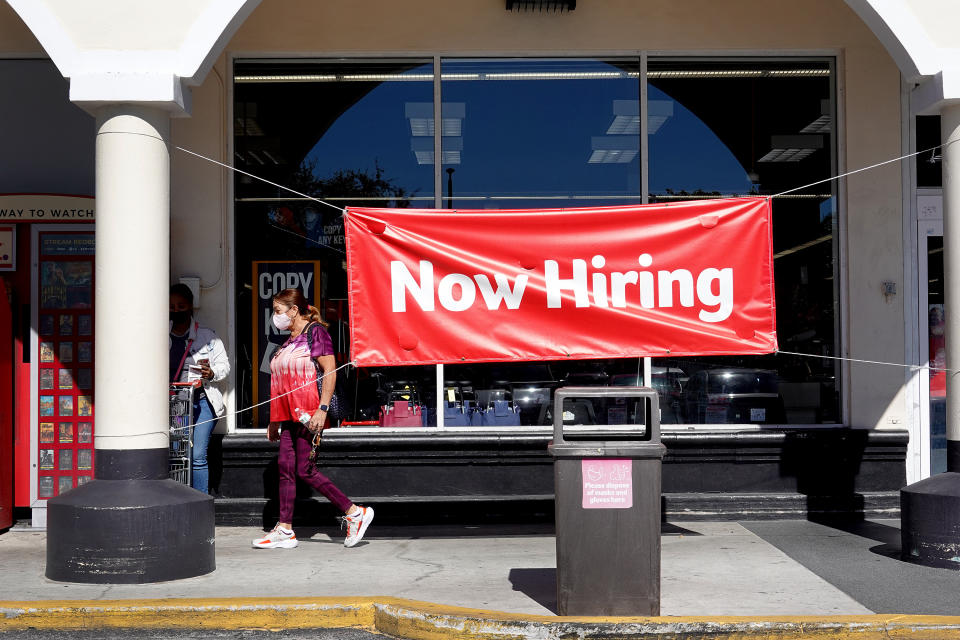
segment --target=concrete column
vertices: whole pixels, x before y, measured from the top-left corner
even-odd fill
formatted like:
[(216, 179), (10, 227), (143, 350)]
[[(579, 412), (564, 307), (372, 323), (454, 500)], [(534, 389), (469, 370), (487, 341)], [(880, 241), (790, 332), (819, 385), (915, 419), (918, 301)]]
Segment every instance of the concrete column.
[(154, 108), (127, 104), (112, 104), (97, 111), (96, 190), (97, 198), (95, 296), (95, 478), (90, 482), (48, 502), (47, 577), (59, 581), (98, 583), (148, 583), (203, 575), (215, 570), (213, 499), (168, 478), (169, 404), (169, 201), (170, 181), (169, 112)]
[(102, 107), (97, 116), (96, 163), (97, 222), (96, 226), (95, 389), (124, 389), (123, 393), (106, 393), (97, 395), (95, 441), (98, 472), (103, 463), (114, 464), (114, 452), (127, 451), (123, 456), (158, 458), (166, 470), (168, 439), (168, 357), (170, 197), (169, 115), (166, 111), (128, 105)]
[[(901, 491), (901, 552), (904, 559), (924, 565), (960, 569), (960, 447), (960, 372), (947, 374), (946, 394), (948, 471), (905, 487)], [(948, 105), (941, 108), (941, 125), (944, 213), (945, 343), (947, 369), (960, 369), (960, 105)]]
[[(944, 145), (942, 149), (945, 295), (945, 334), (946, 368), (953, 370), (960, 370), (960, 105), (949, 105), (941, 110), (941, 138)], [(947, 471), (960, 473), (960, 371), (948, 372), (946, 385), (947, 437)]]

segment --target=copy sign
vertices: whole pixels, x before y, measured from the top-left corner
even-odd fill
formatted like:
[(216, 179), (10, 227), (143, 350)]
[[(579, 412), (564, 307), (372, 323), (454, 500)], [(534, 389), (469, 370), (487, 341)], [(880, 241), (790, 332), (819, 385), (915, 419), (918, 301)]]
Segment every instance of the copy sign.
[[(287, 339), (289, 332), (277, 330), (272, 321), (272, 298), (284, 289), (291, 288), (300, 290), (310, 303), (317, 306), (320, 302), (321, 263), (317, 261), (254, 261), (252, 279), (254, 283), (252, 301), (253, 356), (257, 359), (253, 362), (253, 396), (256, 403), (262, 403), (270, 399), (270, 360), (277, 347)], [(253, 426), (262, 427), (260, 410), (256, 406), (253, 410)], [(267, 416), (266, 410), (262, 415)]]
[(585, 459), (581, 461), (582, 467), (582, 508), (587, 509), (624, 509), (632, 507), (633, 486), (632, 481), (632, 459)]

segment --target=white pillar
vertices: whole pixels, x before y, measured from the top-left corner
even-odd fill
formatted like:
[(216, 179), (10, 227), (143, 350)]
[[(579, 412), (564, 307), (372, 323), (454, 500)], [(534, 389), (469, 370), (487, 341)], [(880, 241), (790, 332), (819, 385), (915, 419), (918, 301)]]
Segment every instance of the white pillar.
[(96, 412), (94, 480), (47, 502), (48, 520), (46, 577), (69, 582), (129, 584), (172, 580), (210, 573), (215, 569), (214, 499), (168, 478), (169, 291), (169, 192), (170, 186), (169, 113), (156, 108), (119, 103), (101, 107), (97, 114), (96, 163), (96, 193), (97, 197), (95, 295), (95, 356)]
[(95, 444), (97, 450), (166, 449), (168, 445), (168, 344), (170, 184), (170, 116), (165, 110), (119, 103), (101, 108), (97, 115), (96, 162), (96, 196), (97, 200), (95, 298), (95, 385), (97, 390)]

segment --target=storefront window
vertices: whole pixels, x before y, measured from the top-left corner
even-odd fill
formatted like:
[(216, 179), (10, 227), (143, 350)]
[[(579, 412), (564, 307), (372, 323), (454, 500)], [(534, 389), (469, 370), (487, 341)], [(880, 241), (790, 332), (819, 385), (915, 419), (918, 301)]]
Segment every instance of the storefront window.
[[(640, 76), (639, 59), (480, 59), (442, 60), (442, 92), (444, 108), (463, 117), (456, 134), (442, 137), (444, 154), (442, 202), (445, 208), (480, 208), (485, 209), (581, 207), (642, 203)], [(640, 360), (598, 360), (592, 361), (444, 366), (444, 386), (449, 397), (462, 398), (463, 406), (482, 410), (469, 415), (474, 426), (483, 421), (496, 426), (543, 426), (552, 424), (552, 391), (563, 385), (607, 385), (628, 378), (635, 381)], [(463, 412), (451, 411), (446, 424), (459, 424), (467, 420)], [(508, 402), (509, 414), (496, 416), (496, 400)]]
[[(651, 60), (648, 67), (648, 103), (651, 117), (658, 113), (657, 125), (648, 127), (650, 202), (746, 195), (773, 195), (835, 176), (833, 83), (830, 63), (818, 61)], [(773, 199), (773, 235), (779, 348), (806, 356), (790, 356), (654, 359), (653, 384), (666, 389), (670, 400), (663, 406), (663, 423), (796, 423), (826, 423), (839, 421), (838, 369), (835, 362), (814, 356), (836, 356), (838, 335), (836, 274), (837, 227), (835, 182), (826, 182)]]
[[(619, 59), (441, 59), (437, 85), (432, 61), (243, 61), (235, 64), (235, 146), (237, 167), (337, 205), (479, 209), (596, 206), (742, 195), (773, 195), (835, 175), (835, 109), (832, 62), (823, 60), (650, 59), (644, 88), (639, 58)], [(654, 359), (651, 372), (664, 424), (827, 423), (839, 421), (838, 371), (833, 362), (812, 356), (837, 354), (838, 333), (836, 184), (829, 181), (773, 200), (778, 335), (781, 348), (807, 356)], [(342, 223), (338, 211), (239, 174), (236, 183), (236, 214), (241, 407), (264, 400), (270, 350), (283, 339), (268, 323), (270, 295), (284, 286), (300, 286), (321, 303), (342, 362), (349, 352)], [(423, 416), (403, 419), (433, 426), (440, 409), (446, 427), (550, 425), (553, 390), (564, 385), (634, 385), (643, 382), (643, 358), (630, 359), (444, 366), (364, 369), (348, 380), (355, 421), (375, 421), (380, 406), (411, 401), (424, 407)], [(266, 415), (242, 414), (241, 427), (263, 427)]]
[[(434, 167), (417, 161), (418, 140), (431, 136), (433, 101), (433, 66), (430, 61), (414, 60), (367, 62), (335, 61), (315, 62), (267, 61), (238, 61), (234, 68), (234, 130), (236, 167), (340, 207), (348, 205), (387, 207), (434, 207)], [(272, 351), (285, 339), (270, 323), (269, 311), (272, 295), (287, 287), (299, 288), (324, 313), (340, 364), (347, 361), (349, 351), (343, 218), (338, 210), (238, 173), (235, 182), (236, 258), (237, 262), (238, 406), (250, 406), (269, 398), (269, 362)], [(433, 366), (350, 371), (346, 387), (356, 393), (353, 419), (376, 419), (378, 406), (395, 390), (417, 391), (423, 405), (436, 401), (427, 394), (435, 388)], [(238, 414), (238, 427), (265, 427), (269, 415), (266, 409)]]
[(581, 207), (641, 202), (639, 60), (582, 60), (560, 59), (486, 60), (442, 60), (442, 87), (444, 115), (442, 201), (445, 208), (503, 209), (537, 207)]
[(941, 120), (939, 115), (935, 116), (917, 116), (915, 129), (916, 139), (915, 146), (917, 151), (926, 151), (917, 155), (913, 159), (916, 169), (917, 186), (921, 188), (942, 188), (942, 151), (939, 147), (941, 139)]

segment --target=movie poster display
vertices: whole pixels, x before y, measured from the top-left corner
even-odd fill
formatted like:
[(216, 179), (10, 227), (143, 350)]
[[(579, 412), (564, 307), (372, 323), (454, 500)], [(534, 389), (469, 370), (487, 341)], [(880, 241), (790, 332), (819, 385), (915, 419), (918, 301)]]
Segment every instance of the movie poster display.
[(37, 477), (37, 497), (43, 499), (57, 496), (87, 481), (93, 469), (94, 414), (93, 313), (94, 279), (94, 232), (59, 229), (38, 231), (36, 237), (38, 250), (35, 285), (37, 344), (37, 412), (39, 416), (38, 441), (42, 443), (35, 466)]

